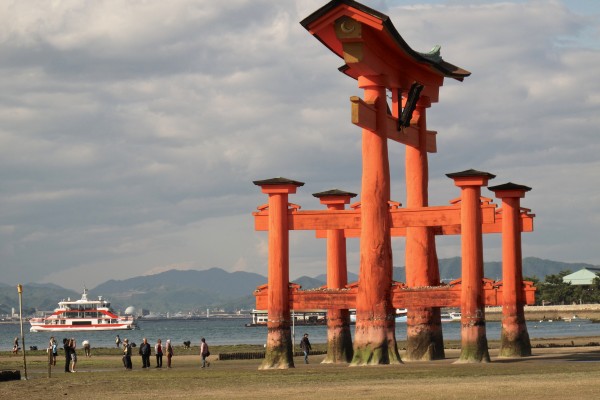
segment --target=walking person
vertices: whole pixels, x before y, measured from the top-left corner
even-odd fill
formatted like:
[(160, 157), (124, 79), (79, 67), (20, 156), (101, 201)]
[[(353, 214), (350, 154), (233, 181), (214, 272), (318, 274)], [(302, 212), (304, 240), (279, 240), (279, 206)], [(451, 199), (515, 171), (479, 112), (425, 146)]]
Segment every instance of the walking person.
[(117, 334), (115, 339), (115, 343), (117, 348), (121, 347), (121, 344), (122, 342), (119, 335)]
[(156, 366), (156, 368), (162, 368), (162, 360), (163, 352), (161, 339), (157, 339), (157, 343), (155, 345)]
[(123, 341), (123, 363), (126, 370), (131, 370), (132, 368), (132, 360), (131, 362), (132, 349), (127, 338), (126, 337)]
[(91, 357), (91, 346), (88, 340), (84, 340), (82, 343), (84, 350), (86, 358), (87, 357)]
[(18, 337), (15, 337), (13, 345), (12, 353), (15, 355), (19, 354), (18, 353), (19, 347), (19, 341)]
[(308, 334), (306, 332), (301, 340), (300, 345), (300, 347), (304, 354), (304, 358), (305, 364), (309, 364), (308, 359), (309, 353), (312, 348), (308, 338)]
[(171, 368), (171, 360), (174, 354), (173, 347), (172, 347), (170, 339), (168, 339), (166, 343), (165, 350), (167, 357), (167, 367), (170, 368)]
[(71, 338), (69, 342), (69, 345), (71, 349), (71, 372), (75, 373), (76, 372), (75, 368), (77, 361), (76, 346), (76, 342), (75, 338)]
[(209, 367), (210, 365), (210, 361), (209, 363), (207, 359), (210, 355), (209, 348), (206, 342), (205, 338), (201, 338), (200, 352), (202, 360), (202, 368)]
[(71, 350), (70, 343), (69, 339), (65, 338), (63, 340), (63, 347), (65, 354), (65, 373), (66, 373), (70, 372), (71, 354)]
[(147, 340), (147, 338), (143, 338), (143, 342), (140, 346), (139, 351), (140, 356), (141, 354), (142, 362), (142, 368), (150, 368), (150, 363), (151, 347)]

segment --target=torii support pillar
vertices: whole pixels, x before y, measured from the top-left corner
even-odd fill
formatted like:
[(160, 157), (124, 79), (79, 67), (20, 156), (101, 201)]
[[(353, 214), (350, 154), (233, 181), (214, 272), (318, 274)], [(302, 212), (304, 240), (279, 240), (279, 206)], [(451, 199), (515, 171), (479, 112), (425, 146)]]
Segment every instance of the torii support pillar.
[(285, 369), (294, 367), (293, 356), (293, 345), (290, 326), (289, 287), (289, 239), (288, 216), (288, 195), (296, 192), (297, 187), (304, 185), (304, 183), (282, 178), (274, 178), (269, 180), (253, 181), (254, 184), (261, 187), (263, 193), (268, 194), (269, 219), (268, 240), (269, 253), (268, 258), (268, 318), (267, 327), (268, 331), (265, 358), (259, 369)]
[(392, 274), (391, 225), (389, 216), (390, 184), (387, 138), (385, 130), (387, 118), (387, 104), (383, 76), (362, 76), (358, 79), (359, 87), (364, 89), (364, 100), (369, 104), (373, 104), (376, 111), (376, 119), (375, 130), (362, 128), (362, 161), (361, 226), (359, 283), (356, 306), (356, 322), (352, 366), (401, 363), (395, 339), (395, 311), (391, 303)]
[[(352, 360), (353, 352), (350, 325), (350, 314), (348, 309), (327, 309), (327, 315), (328, 341), (327, 354), (322, 363), (348, 363)], [(327, 233), (327, 289), (343, 289), (347, 284), (347, 271), (346, 240), (343, 229), (329, 229)], [(313, 194), (330, 210), (343, 210), (345, 204), (349, 203), (351, 198), (356, 197), (355, 193), (346, 192), (335, 189)]]
[[(445, 357), (441, 320), (440, 308), (422, 308), (410, 307), (407, 314), (407, 346), (404, 360), (414, 361), (444, 359)], [(435, 235), (432, 227), (406, 227), (405, 263), (406, 267), (406, 284), (410, 287), (423, 287), (436, 286), (440, 284), (439, 268), (435, 244)], [(406, 178), (406, 190), (407, 208), (428, 207), (428, 174), (426, 110), (431, 104), (427, 97), (422, 96), (418, 102), (413, 117), (413, 121), (417, 121), (418, 135), (417, 146), (406, 146), (405, 160)], [(409, 93), (405, 93), (405, 99)]]
[(487, 186), (488, 179), (493, 179), (496, 175), (474, 170), (468, 170), (446, 175), (454, 181), (455, 185), (461, 188), (461, 228), (462, 276), (461, 303), (461, 353), (458, 362), (489, 362), (490, 358), (488, 350), (485, 321), (485, 302), (483, 290), (483, 257), (481, 199), (481, 186)]
[(507, 184), (490, 187), (489, 190), (495, 192), (496, 197), (502, 200), (502, 256), (503, 290), (501, 343), (499, 357), (524, 357), (531, 356), (531, 345), (524, 314), (524, 300), (522, 294), (523, 285), (522, 280), (521, 219), (520, 198), (525, 198), (525, 192), (532, 190), (529, 187), (508, 182)]

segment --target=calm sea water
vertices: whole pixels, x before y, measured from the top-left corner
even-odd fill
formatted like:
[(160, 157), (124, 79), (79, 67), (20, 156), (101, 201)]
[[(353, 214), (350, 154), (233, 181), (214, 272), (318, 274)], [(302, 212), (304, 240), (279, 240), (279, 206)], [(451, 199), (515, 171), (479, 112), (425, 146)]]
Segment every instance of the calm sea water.
[[(251, 319), (215, 319), (204, 320), (178, 320), (138, 321), (139, 329), (127, 331), (68, 332), (41, 332), (35, 333), (29, 332), (30, 323), (24, 323), (25, 340), (26, 348), (30, 346), (37, 346), (41, 349), (45, 348), (50, 336), (55, 336), (61, 343), (63, 337), (74, 336), (80, 344), (84, 340), (90, 341), (92, 347), (113, 347), (116, 334), (120, 334), (121, 339), (128, 338), (137, 344), (141, 343), (143, 337), (148, 338), (149, 342), (154, 343), (159, 337), (164, 341), (169, 338), (174, 345), (179, 345), (188, 340), (194, 345), (198, 345), (201, 337), (205, 337), (208, 343), (214, 345), (237, 344), (265, 344), (267, 335), (267, 327), (244, 327)], [(587, 320), (575, 320), (571, 322), (527, 322), (530, 338), (552, 338), (586, 336), (600, 336), (600, 324), (591, 322)], [(309, 333), (312, 343), (325, 343), (327, 339), (326, 332), (326, 326), (295, 326), (295, 340), (297, 344), (304, 332)], [(11, 350), (14, 337), (20, 336), (20, 324), (0, 324), (0, 350)], [(443, 330), (444, 340), (460, 340), (460, 323), (443, 323)], [(500, 339), (500, 322), (487, 322), (487, 336), (489, 340)], [(406, 323), (396, 323), (396, 339), (403, 340), (406, 336)]]

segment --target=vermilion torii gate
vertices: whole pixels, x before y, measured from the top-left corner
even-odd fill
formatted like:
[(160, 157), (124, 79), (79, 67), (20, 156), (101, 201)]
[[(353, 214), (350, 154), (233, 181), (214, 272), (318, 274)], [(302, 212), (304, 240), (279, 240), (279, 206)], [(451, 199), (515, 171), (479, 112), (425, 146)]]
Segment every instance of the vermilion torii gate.
[[(462, 313), (462, 344), (461, 361), (489, 361), (483, 306), (505, 304), (505, 355), (527, 347), (529, 343), (522, 313), (523, 303), (532, 301), (533, 289), (528, 283), (523, 286), (520, 270), (520, 232), (527, 229), (532, 216), (520, 209), (519, 200), (529, 188), (512, 184), (497, 186), (496, 191), (508, 213), (502, 215), (503, 241), (519, 251), (503, 251), (503, 271), (510, 275), (510, 295), (502, 285), (483, 279), (482, 232), (500, 232), (496, 206), (489, 201), (481, 201), (481, 189), (493, 175), (483, 172), (470, 170), (448, 175), (461, 190), (460, 200), (449, 206), (429, 207), (427, 197), (428, 181), (427, 152), (436, 151), (435, 132), (426, 130), (425, 109), (438, 100), (438, 93), (445, 77), (462, 80), (471, 73), (441, 60), (438, 50), (425, 54), (417, 53), (405, 43), (386, 16), (353, 1), (333, 0), (303, 21), (302, 25), (346, 62), (341, 71), (356, 79), (364, 92), (364, 99), (351, 98), (352, 122), (362, 128), (362, 176), (361, 205), (359, 209), (343, 210), (345, 200), (334, 207), (334, 193), (320, 197), (329, 210), (300, 211), (299, 207), (288, 203), (288, 196), (304, 183), (283, 178), (255, 181), (269, 197), (269, 202), (254, 213), (256, 229), (269, 231), (269, 258), (268, 285), (257, 290), (257, 308), (268, 309), (268, 333), (266, 359), (261, 368), (293, 368), (290, 322), (290, 309), (325, 308), (329, 310), (345, 310), (355, 307), (357, 316), (352, 365), (400, 363), (394, 332), (394, 308), (409, 308), (407, 359), (430, 359), (443, 357), (443, 341), (439, 317), (439, 306), (460, 306)], [(300, 291), (289, 287), (289, 230), (327, 230), (328, 250), (338, 255), (337, 269), (344, 267), (345, 260), (339, 261), (344, 236), (360, 235), (360, 267), (358, 284), (342, 289), (343, 279), (328, 281), (329, 288), (318, 291)], [(449, 286), (440, 286), (435, 249), (435, 234), (462, 234), (462, 280)], [(390, 208), (390, 176), (387, 147), (387, 138), (407, 145), (406, 157), (407, 209)], [(392, 281), (391, 235), (406, 235), (407, 285)], [(392, 92), (392, 113), (387, 112), (386, 89)], [(338, 332), (344, 332), (345, 317), (342, 312), (339, 316)], [(347, 345), (347, 341), (339, 341), (339, 354)], [(328, 276), (334, 268), (328, 259)]]
[[(523, 314), (523, 304), (533, 304), (535, 289), (530, 282), (521, 282), (520, 232), (533, 230), (533, 216), (528, 209), (520, 209), (519, 200), (529, 188), (511, 183), (490, 188), (504, 201), (500, 210), (485, 197), (481, 202), (480, 189), (493, 175), (473, 170), (448, 175), (461, 189), (461, 197), (450, 206), (440, 206), (415, 209), (401, 209), (394, 202), (387, 212), (391, 225), (390, 234), (404, 237), (407, 226), (433, 226), (436, 234), (462, 234), (462, 279), (443, 286), (410, 288), (402, 283), (390, 281), (388, 296), (392, 308), (460, 307), (462, 314), (462, 349), (460, 361), (489, 361), (485, 331), (484, 306), (503, 305), (502, 356), (522, 356), (530, 354), (530, 346)], [(340, 288), (333, 288), (329, 283), (330, 265), (345, 266), (345, 262), (328, 261), (328, 287), (303, 291), (289, 285), (289, 230), (316, 230), (319, 237), (328, 232), (328, 254), (341, 254), (345, 247), (341, 237), (357, 237), (362, 223), (362, 207), (350, 210), (337, 209), (300, 211), (300, 206), (288, 202), (288, 196), (304, 183), (282, 178), (255, 181), (269, 197), (269, 204), (258, 207), (260, 211), (254, 213), (256, 230), (269, 232), (269, 283), (260, 287), (255, 291), (257, 309), (268, 309), (268, 328), (267, 357), (263, 368), (286, 368), (294, 365), (291, 355), (290, 310), (322, 308), (337, 310), (357, 309), (357, 320), (360, 307), (357, 298), (363, 281)], [(483, 278), (482, 233), (503, 233), (503, 282), (495, 282)], [(345, 204), (347, 195), (336, 195), (332, 190), (322, 202), (326, 204)], [(348, 353), (347, 341), (339, 340), (327, 349), (333, 352)], [(343, 330), (344, 324), (338, 322), (334, 337), (344, 337)], [(331, 232), (337, 232), (337, 237), (332, 240)], [(345, 276), (345, 269), (336, 273)], [(314, 195), (323, 199), (323, 193)]]

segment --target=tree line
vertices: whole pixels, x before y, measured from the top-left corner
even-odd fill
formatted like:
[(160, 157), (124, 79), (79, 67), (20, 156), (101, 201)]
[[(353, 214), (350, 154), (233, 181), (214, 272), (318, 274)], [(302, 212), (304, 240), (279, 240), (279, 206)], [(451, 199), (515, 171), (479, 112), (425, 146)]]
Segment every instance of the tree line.
[(569, 282), (564, 282), (563, 277), (572, 273), (566, 270), (552, 275), (547, 275), (542, 283), (537, 277), (525, 277), (524, 280), (532, 281), (537, 289), (535, 295), (535, 305), (552, 305), (587, 304), (600, 303), (600, 277), (596, 276), (591, 285), (573, 285)]

